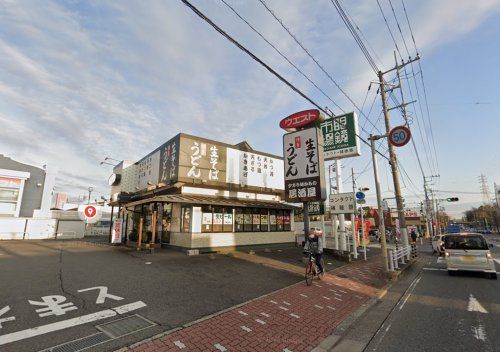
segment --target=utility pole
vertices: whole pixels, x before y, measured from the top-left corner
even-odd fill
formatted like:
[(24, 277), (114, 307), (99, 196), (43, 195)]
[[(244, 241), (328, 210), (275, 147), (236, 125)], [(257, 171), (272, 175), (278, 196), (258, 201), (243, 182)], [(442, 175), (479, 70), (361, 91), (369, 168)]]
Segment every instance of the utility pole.
[[(401, 234), (403, 241), (403, 246), (408, 246), (409, 244), (407, 233), (406, 224), (404, 214), (404, 208), (403, 199), (401, 193), (401, 189), (399, 179), (399, 174), (398, 170), (396, 154), (395, 155), (394, 147), (390, 142), (389, 138), (387, 139), (390, 158), (390, 164), (392, 173), (397, 206), (399, 222)], [(391, 129), (390, 124), (387, 102), (384, 78), (383, 77), (384, 73), (379, 70), (378, 75), (383, 109), (385, 125), (387, 135), (389, 135)]]
[[(331, 214), (330, 213), (331, 217), (332, 235), (334, 240), (334, 248), (335, 250), (339, 250), (339, 240), (337, 228), (338, 223), (337, 220), (337, 215)], [(333, 189), (331, 171), (334, 165), (330, 164), (328, 167), (329, 181), (329, 188), (330, 186), (329, 193), (329, 200), (334, 192), (333, 191)]]
[(372, 156), (374, 174), (376, 190), (378, 211), (379, 217), (379, 232), (381, 241), (381, 245), (382, 255), (384, 263), (385, 271), (388, 272), (389, 270), (387, 255), (387, 248), (385, 228), (385, 224), (380, 186), (380, 183), (378, 171), (378, 164), (376, 156), (375, 143), (377, 139), (383, 138), (383, 136), (376, 136), (370, 135), (371, 150)]
[[(357, 200), (356, 202), (356, 206), (355, 210), (351, 215), (351, 222), (353, 237), (353, 248), (354, 258), (357, 259), (357, 254), (358, 256), (357, 249), (357, 233), (355, 224), (357, 205)], [(355, 195), (356, 191), (356, 186), (354, 173), (354, 169), (352, 167), (351, 169), (352, 175), (353, 192)]]
[[(339, 242), (340, 250), (345, 251), (347, 251), (346, 235), (345, 224), (345, 216), (344, 214), (340, 214), (338, 215), (339, 221), (339, 232), (340, 240)], [(336, 159), (335, 162), (336, 183), (337, 185), (337, 193), (342, 193), (343, 189), (341, 174), (341, 163), (339, 159)]]

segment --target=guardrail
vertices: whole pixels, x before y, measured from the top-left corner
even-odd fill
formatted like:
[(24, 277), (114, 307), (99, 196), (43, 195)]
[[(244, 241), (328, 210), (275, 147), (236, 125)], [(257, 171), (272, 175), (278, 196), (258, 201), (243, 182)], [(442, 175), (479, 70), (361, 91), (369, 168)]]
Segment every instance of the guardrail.
[(405, 264), (405, 257), (408, 259), (411, 253), (411, 246), (404, 246), (397, 249), (391, 250), (388, 251), (389, 257), (389, 267), (390, 271), (394, 271), (395, 269), (399, 269), (399, 261), (401, 264)]

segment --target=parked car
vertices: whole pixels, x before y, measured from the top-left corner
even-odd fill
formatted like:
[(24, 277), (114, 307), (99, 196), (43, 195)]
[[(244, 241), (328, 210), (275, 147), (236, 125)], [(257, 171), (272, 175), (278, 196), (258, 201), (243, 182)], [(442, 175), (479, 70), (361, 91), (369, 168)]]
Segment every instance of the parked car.
[(433, 253), (444, 254), (444, 239), (445, 235), (437, 235), (433, 237), (431, 244), (432, 244)]
[(497, 279), (495, 264), (490, 251), (493, 244), (488, 244), (484, 237), (480, 234), (474, 233), (459, 233), (461, 234), (446, 235), (444, 239), (445, 256), (448, 273), (453, 276), (458, 271), (477, 271), (486, 273), (492, 279)]

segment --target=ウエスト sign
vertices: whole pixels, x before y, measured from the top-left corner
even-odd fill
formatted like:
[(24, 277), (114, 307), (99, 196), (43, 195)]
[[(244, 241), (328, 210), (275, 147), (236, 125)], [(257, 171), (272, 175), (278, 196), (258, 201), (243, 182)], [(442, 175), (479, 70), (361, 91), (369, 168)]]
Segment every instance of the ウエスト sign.
[(322, 116), (319, 110), (315, 109), (300, 111), (289, 116), (280, 121), (280, 127), (290, 132), (294, 131), (301, 127), (305, 127), (319, 122), (323, 120)]

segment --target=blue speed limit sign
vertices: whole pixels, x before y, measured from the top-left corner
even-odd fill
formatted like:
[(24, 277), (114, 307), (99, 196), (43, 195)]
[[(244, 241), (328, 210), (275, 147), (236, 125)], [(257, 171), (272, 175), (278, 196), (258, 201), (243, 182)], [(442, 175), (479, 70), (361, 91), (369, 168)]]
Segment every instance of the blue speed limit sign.
[(409, 142), (411, 137), (411, 133), (409, 129), (407, 127), (403, 126), (397, 126), (392, 129), (389, 134), (389, 139), (391, 144), (397, 147), (401, 147), (405, 145)]

